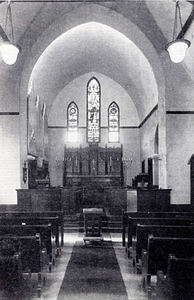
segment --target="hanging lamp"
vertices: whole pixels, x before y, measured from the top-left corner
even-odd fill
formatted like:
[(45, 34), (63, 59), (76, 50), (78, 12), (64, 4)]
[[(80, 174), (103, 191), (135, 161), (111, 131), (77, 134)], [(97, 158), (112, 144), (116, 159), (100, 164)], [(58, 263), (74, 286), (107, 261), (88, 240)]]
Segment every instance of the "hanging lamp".
[[(13, 65), (16, 62), (18, 54), (19, 53), (21, 49), (16, 45), (15, 46), (14, 37), (13, 27), (12, 18), (11, 5), (11, 1), (8, 1), (5, 23), (5, 34), (7, 35), (8, 39), (0, 44), (0, 50), (2, 58), (5, 63), (9, 65)], [(8, 31), (10, 31), (10, 34), (8, 34)]]
[(175, 63), (180, 63), (184, 59), (186, 54), (186, 50), (190, 47), (191, 44), (190, 41), (183, 38), (177, 38), (177, 29), (178, 21), (179, 21), (181, 29), (181, 33), (182, 31), (183, 25), (182, 27), (181, 13), (179, 4), (179, 0), (175, 0), (176, 2), (175, 14), (175, 18), (173, 34), (173, 41), (172, 41), (166, 45), (165, 50), (169, 53), (171, 61)]

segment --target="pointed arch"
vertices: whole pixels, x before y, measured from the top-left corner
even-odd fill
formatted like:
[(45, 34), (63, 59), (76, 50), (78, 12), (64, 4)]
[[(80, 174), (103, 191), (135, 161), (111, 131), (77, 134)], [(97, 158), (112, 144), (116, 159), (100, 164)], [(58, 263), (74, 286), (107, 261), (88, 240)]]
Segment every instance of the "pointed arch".
[(78, 107), (74, 101), (73, 101), (68, 105), (67, 110), (67, 123), (68, 137), (68, 141), (71, 142), (77, 142), (78, 140), (78, 136), (79, 118), (79, 112)]
[(120, 138), (119, 136), (120, 128), (120, 113), (118, 104), (114, 101), (109, 105), (108, 110), (108, 128), (109, 138), (109, 142), (119, 142)]
[(88, 81), (87, 88), (87, 142), (90, 143), (99, 143), (100, 141), (100, 118), (101, 98), (101, 89), (100, 84), (97, 78), (93, 77)]

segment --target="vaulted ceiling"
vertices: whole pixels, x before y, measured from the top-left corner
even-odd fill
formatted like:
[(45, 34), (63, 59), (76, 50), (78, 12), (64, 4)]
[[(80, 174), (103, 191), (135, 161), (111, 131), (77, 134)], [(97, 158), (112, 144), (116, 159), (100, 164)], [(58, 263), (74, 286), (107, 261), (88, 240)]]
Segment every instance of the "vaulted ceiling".
[[(158, 102), (158, 85), (163, 81), (160, 57), (164, 57), (165, 61), (169, 61), (168, 55), (165, 51), (165, 45), (172, 40), (175, 8), (175, 4), (173, 0), (154, 1), (150, 0), (138, 1), (92, 1), (88, 2), (82, 1), (24, 1), (17, 0), (11, 4), (15, 39), (22, 49), (18, 61), (14, 67), (20, 75), (18, 80), (22, 82), (20, 89), (21, 94), (26, 94), (29, 81), (34, 81), (37, 92), (41, 94), (49, 110), (60, 91), (77, 77), (90, 72), (98, 72), (114, 80), (126, 90), (137, 108), (140, 120), (144, 118)], [(193, 3), (184, 0), (180, 2), (182, 21), (184, 25), (190, 16), (189, 26), (184, 28), (186, 37), (192, 42), (194, 26), (190, 17), (193, 9)], [(182, 66), (189, 75), (193, 77), (194, 67), (194, 43), (190, 47)], [(7, 2), (0, 2), (0, 27), (4, 29)]]

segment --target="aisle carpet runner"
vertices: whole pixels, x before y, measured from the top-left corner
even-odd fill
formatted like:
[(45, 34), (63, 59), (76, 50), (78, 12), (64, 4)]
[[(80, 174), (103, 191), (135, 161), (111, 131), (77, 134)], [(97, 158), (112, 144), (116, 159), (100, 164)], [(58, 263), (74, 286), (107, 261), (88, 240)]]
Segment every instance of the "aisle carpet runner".
[(57, 300), (89, 300), (128, 300), (126, 291), (118, 263), (116, 257), (112, 242), (105, 242), (101, 245), (88, 245), (84, 246), (82, 241), (76, 243), (73, 249), (71, 257), (67, 267), (65, 275), (61, 286)]

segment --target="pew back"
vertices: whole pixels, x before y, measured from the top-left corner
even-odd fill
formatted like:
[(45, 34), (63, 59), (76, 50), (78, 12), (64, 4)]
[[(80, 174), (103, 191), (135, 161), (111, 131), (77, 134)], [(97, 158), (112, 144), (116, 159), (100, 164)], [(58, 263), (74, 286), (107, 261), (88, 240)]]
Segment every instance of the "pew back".
[(190, 222), (194, 222), (194, 212), (153, 212), (135, 212), (125, 211), (123, 212), (122, 229), (122, 243), (124, 247), (125, 245), (125, 241), (126, 229), (128, 225), (128, 218), (169, 218), (178, 218), (190, 220)]
[(35, 236), (0, 236), (0, 254), (3, 256), (10, 255), (14, 255), (16, 252), (21, 254), (22, 271), (29, 271), (29, 270), (33, 273), (37, 273), (41, 272), (42, 266), (41, 247), (41, 243), (40, 234)]
[(64, 230), (63, 232), (64, 222), (64, 212), (62, 211), (2, 211), (4, 212), (0, 212), (0, 218), (4, 219), (7, 218), (14, 218), (12, 219), (19, 218), (24, 218), (27, 220), (32, 217), (35, 218), (40, 219), (57, 217), (61, 231), (61, 246), (63, 246), (63, 238)]
[[(148, 239), (147, 260), (147, 274), (155, 275), (157, 274), (157, 270), (162, 270), (165, 275), (167, 273), (168, 259), (169, 254), (173, 253), (175, 256), (183, 258), (190, 258), (194, 256), (194, 239), (190, 238), (181, 238), (159, 237), (154, 237), (150, 236)], [(143, 268), (142, 271), (143, 273)]]
[(191, 225), (191, 221), (187, 219), (183, 218), (184, 219), (180, 218), (130, 218), (132, 217), (128, 218), (128, 233), (127, 238), (128, 236), (128, 244), (127, 242), (128, 248), (132, 245), (132, 236), (136, 236), (136, 232), (137, 224), (144, 225), (162, 225), (181, 226), (187, 226)]
[(164, 299), (168, 300), (169, 298), (172, 300), (190, 300), (194, 299), (194, 258), (177, 258), (174, 254), (170, 254), (168, 260), (167, 274), (165, 277), (162, 271), (157, 271), (157, 299)]
[(37, 234), (39, 234), (41, 239), (41, 249), (46, 248), (47, 252), (47, 254), (51, 254), (52, 252), (52, 244), (51, 229), (51, 225), (49, 224), (47, 225), (1, 225), (0, 228), (0, 236), (6, 236), (4, 235), (15, 236), (34, 236)]
[(144, 249), (147, 249), (148, 243), (148, 237), (149, 235), (153, 235), (155, 237), (169, 237), (190, 238), (194, 238), (194, 227), (192, 226), (182, 226), (156, 225), (143, 225), (137, 224), (136, 233), (136, 256), (137, 254), (140, 259), (143, 248)]
[(7, 216), (9, 217), (0, 217), (0, 225), (21, 225), (23, 224), (28, 225), (46, 225), (51, 224), (52, 235), (53, 234), (54, 236), (55, 234), (57, 247), (59, 247), (59, 218), (57, 217), (35, 217), (32, 215), (33, 216), (28, 216), (28, 219), (26, 216), (20, 217), (13, 217)]

